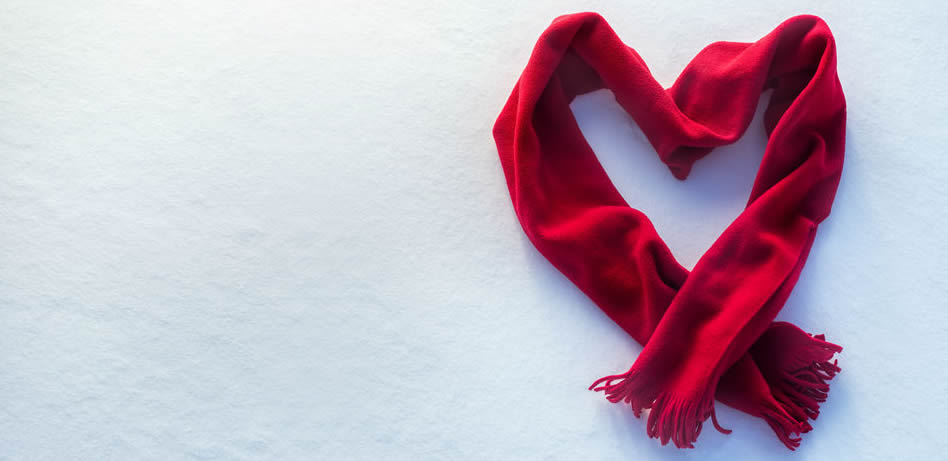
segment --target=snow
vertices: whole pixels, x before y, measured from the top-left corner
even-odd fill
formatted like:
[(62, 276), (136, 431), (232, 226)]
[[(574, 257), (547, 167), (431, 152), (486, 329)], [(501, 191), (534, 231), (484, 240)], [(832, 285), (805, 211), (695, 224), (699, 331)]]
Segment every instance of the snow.
[[(376, 459), (937, 459), (945, 453), (946, 380), (948, 173), (948, 98), (947, 9), (934, 2), (727, 2), (457, 2), (201, 1), (74, 2), (5, 0), (0, 15), (0, 460)], [(718, 418), (735, 432), (726, 437), (706, 427), (695, 450), (680, 451), (646, 437), (643, 421), (585, 388), (596, 378), (628, 368), (640, 348), (532, 248), (515, 220), (490, 130), (542, 29), (557, 15), (582, 10), (599, 11), (667, 86), (700, 48), (716, 40), (753, 41), (793, 14), (818, 13), (837, 35), (840, 75), (849, 105), (847, 163), (832, 215), (821, 228), (807, 265), (781, 317), (844, 346), (841, 367), (821, 416), (796, 453), (786, 451), (763, 422), (718, 404)], [(678, 182), (663, 168), (640, 133), (605, 91), (584, 96), (572, 104), (582, 129), (625, 198), (649, 215), (678, 258), (689, 268), (742, 209), (765, 142), (758, 120), (741, 141), (698, 163), (688, 182)]]

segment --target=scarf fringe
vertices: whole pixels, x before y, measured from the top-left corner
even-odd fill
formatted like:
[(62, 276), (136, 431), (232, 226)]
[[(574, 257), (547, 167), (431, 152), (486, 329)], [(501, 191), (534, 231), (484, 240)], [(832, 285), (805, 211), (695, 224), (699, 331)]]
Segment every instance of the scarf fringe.
[(802, 438), (798, 436), (812, 429), (809, 424), (805, 422), (805, 417), (803, 422), (788, 413), (785, 408), (781, 406), (776, 410), (767, 408), (761, 412), (760, 417), (764, 419), (774, 432), (778, 438), (785, 446), (791, 450), (795, 450), (800, 445)]
[[(830, 387), (828, 381), (832, 380), (841, 370), (837, 360), (830, 361), (834, 355), (842, 350), (840, 346), (825, 341), (824, 335), (811, 336), (806, 347), (799, 349), (792, 363), (792, 368), (785, 368), (779, 371), (777, 376), (767, 376), (773, 396), (782, 408), (780, 413), (765, 409), (762, 415), (781, 441), (792, 450), (799, 446), (800, 438), (791, 435), (807, 433), (813, 429), (808, 420), (816, 420), (820, 412), (820, 404), (826, 401)], [(792, 423), (788, 421), (788, 417), (792, 419)]]
[[(765, 420), (781, 442), (791, 450), (795, 450), (801, 443), (801, 435), (812, 430), (809, 420), (815, 420), (819, 415), (819, 404), (827, 400), (829, 389), (829, 383), (841, 370), (833, 356), (843, 350), (840, 346), (825, 341), (824, 335), (806, 335), (807, 342), (794, 350), (794, 357), (787, 357), (787, 366), (764, 374), (778, 406), (761, 408), (759, 416)], [(664, 446), (671, 440), (677, 448), (694, 448), (694, 444), (701, 432), (703, 423), (710, 417), (716, 430), (727, 435), (732, 431), (721, 427), (716, 418), (714, 407), (713, 388), (708, 388), (698, 397), (684, 397), (673, 392), (662, 390), (660, 384), (632, 367), (627, 373), (608, 376), (596, 380), (588, 389), (598, 392), (602, 391), (609, 402), (629, 404), (636, 417), (640, 417), (643, 410), (650, 409), (646, 425), (648, 436), (659, 439)]]
[(805, 414), (807, 418), (815, 420), (819, 414), (819, 404), (826, 401), (830, 387), (828, 381), (832, 380), (841, 370), (837, 360), (830, 361), (836, 353), (842, 350), (840, 346), (826, 342), (824, 335), (815, 335), (810, 347), (806, 348), (797, 361), (804, 363), (799, 368), (784, 370), (780, 380), (775, 383), (771, 383), (775, 397), (796, 414)]
[(631, 406), (636, 417), (640, 417), (643, 409), (650, 409), (646, 426), (649, 437), (660, 439), (662, 446), (671, 441), (679, 448), (694, 448), (694, 444), (701, 432), (703, 423), (710, 417), (715, 428), (723, 434), (728, 434), (732, 431), (721, 427), (716, 418), (714, 407), (713, 390), (709, 389), (696, 398), (683, 397), (667, 391), (658, 391), (658, 386), (633, 368), (623, 374), (607, 376), (599, 379), (588, 388), (593, 391), (602, 391), (610, 402), (615, 403), (623, 402)]

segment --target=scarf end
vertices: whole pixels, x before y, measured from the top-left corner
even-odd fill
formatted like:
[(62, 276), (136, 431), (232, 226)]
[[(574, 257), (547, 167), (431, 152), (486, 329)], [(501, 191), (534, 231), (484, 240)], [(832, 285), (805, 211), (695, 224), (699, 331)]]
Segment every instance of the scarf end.
[(779, 367), (769, 366), (762, 366), (761, 370), (770, 386), (772, 395), (781, 408), (781, 412), (766, 410), (762, 415), (783, 443), (792, 450), (799, 446), (801, 438), (792, 436), (806, 433), (813, 429), (808, 420), (816, 420), (820, 413), (820, 404), (826, 401), (830, 388), (829, 383), (841, 370), (834, 355), (842, 351), (842, 347), (826, 341), (824, 334), (812, 336), (795, 327), (775, 324), (774, 332), (780, 331), (777, 335), (771, 336), (768, 340), (780, 338), (783, 345), (793, 347), (778, 347), (771, 343), (770, 352), (791, 351), (792, 356), (772, 357), (777, 359), (770, 363), (780, 363)]
[(779, 411), (771, 409), (764, 410), (760, 415), (771, 428), (779, 439), (786, 447), (792, 451), (799, 447), (802, 439), (800, 436), (803, 433), (809, 432), (812, 428), (805, 420), (801, 422), (796, 418), (788, 413), (781, 403), (781, 407)]
[(714, 406), (713, 389), (706, 389), (703, 394), (696, 397), (684, 397), (671, 392), (659, 390), (658, 385), (645, 377), (633, 367), (627, 373), (600, 378), (588, 388), (593, 391), (602, 391), (610, 402), (616, 403), (623, 402), (631, 406), (636, 417), (640, 417), (643, 409), (650, 409), (646, 425), (649, 437), (659, 439), (664, 446), (670, 441), (678, 448), (694, 448), (694, 444), (701, 432), (703, 423), (710, 417), (715, 428), (723, 434), (728, 434), (732, 431), (721, 427), (715, 415)]
[(776, 383), (772, 383), (772, 391), (776, 399), (795, 416), (804, 423), (808, 419), (815, 420), (820, 414), (820, 403), (826, 402), (830, 388), (829, 383), (841, 370), (836, 359), (829, 361), (836, 352), (841, 351), (841, 347), (825, 342), (823, 335), (818, 335), (812, 338), (819, 342), (814, 345), (815, 353), (820, 357), (813, 359), (805, 366), (791, 370), (784, 370)]

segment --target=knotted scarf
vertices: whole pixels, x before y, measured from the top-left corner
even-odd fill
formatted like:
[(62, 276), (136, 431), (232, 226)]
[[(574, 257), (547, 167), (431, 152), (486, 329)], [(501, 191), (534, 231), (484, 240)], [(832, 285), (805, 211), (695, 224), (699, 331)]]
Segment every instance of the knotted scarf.
[[(828, 382), (839, 370), (833, 357), (841, 348), (790, 324), (774, 321), (800, 275), (818, 226), (829, 214), (843, 165), (846, 110), (844, 96), (837, 76), (834, 38), (824, 21), (814, 16), (792, 17), (756, 43), (716, 42), (701, 50), (668, 90), (657, 83), (638, 54), (622, 42), (602, 17), (591, 12), (558, 17), (539, 39), (527, 65), (496, 122), (493, 132), (514, 208), (528, 238), (542, 254), (644, 348), (627, 372), (599, 379), (589, 388), (604, 392), (609, 401), (629, 403), (637, 417), (648, 408), (647, 435), (691, 449), (708, 417), (723, 432), (714, 415), (714, 399), (766, 421), (788, 449), (798, 447), (801, 434), (809, 431), (829, 390)], [(762, 91), (773, 89), (763, 120), (769, 139), (746, 207), (689, 272), (679, 264), (644, 213), (630, 207), (616, 190), (577, 125), (568, 105), (576, 96), (603, 88), (611, 90), (676, 178), (685, 180), (693, 164), (716, 147), (735, 142), (749, 126)]]

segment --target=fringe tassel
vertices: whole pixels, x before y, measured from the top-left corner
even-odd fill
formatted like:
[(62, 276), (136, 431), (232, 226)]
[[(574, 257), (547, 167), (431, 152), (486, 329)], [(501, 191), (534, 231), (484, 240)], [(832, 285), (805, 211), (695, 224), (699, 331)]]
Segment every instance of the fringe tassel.
[(718, 422), (715, 415), (713, 393), (710, 389), (698, 398), (685, 398), (666, 391), (658, 392), (656, 386), (644, 378), (641, 374), (630, 369), (627, 373), (600, 378), (588, 388), (593, 391), (603, 391), (608, 401), (613, 403), (624, 402), (631, 406), (636, 417), (640, 417), (643, 409), (650, 409), (646, 426), (649, 437), (660, 439), (662, 446), (671, 441), (679, 448), (694, 448), (694, 444), (701, 432), (703, 422), (710, 417), (715, 428), (725, 434), (730, 434), (730, 430), (722, 428)]
[[(820, 412), (820, 404), (826, 401), (830, 387), (829, 382), (841, 371), (837, 360), (831, 360), (835, 354), (842, 351), (842, 347), (826, 341), (823, 334), (813, 336), (794, 328), (784, 328), (781, 324), (780, 333), (769, 339), (779, 340), (782, 347), (777, 347), (776, 342), (772, 344), (769, 352), (773, 354), (768, 362), (765, 356), (758, 360), (763, 374), (770, 385), (772, 394), (781, 407), (779, 412), (766, 408), (761, 415), (773, 429), (779, 439), (792, 450), (800, 445), (800, 437), (793, 437), (813, 430), (809, 420), (816, 420)], [(792, 356), (784, 355), (781, 351), (792, 351)]]
[[(819, 416), (820, 404), (826, 401), (830, 387), (828, 381), (832, 380), (841, 370), (837, 360), (829, 361), (835, 352), (842, 351), (839, 346), (825, 342), (823, 335), (813, 337), (822, 343), (820, 356), (803, 367), (793, 370), (785, 370), (781, 380), (772, 389), (775, 396), (788, 410), (798, 414), (803, 413), (808, 418), (814, 420)], [(801, 420), (806, 423), (806, 418)]]
[[(824, 335), (812, 336), (791, 325), (776, 322), (755, 346), (752, 355), (759, 355), (757, 362), (776, 401), (776, 408), (771, 403), (759, 413), (784, 445), (793, 450), (801, 444), (801, 435), (813, 429), (808, 420), (815, 420), (819, 414), (819, 404), (826, 401), (829, 390), (829, 383), (840, 371), (837, 361), (831, 358), (843, 348), (826, 341)], [(679, 448), (693, 448), (705, 421), (709, 418), (720, 433), (729, 434), (730, 430), (722, 428), (716, 418), (714, 407), (714, 386), (707, 387), (700, 396), (685, 396), (662, 389), (659, 383), (633, 368), (626, 373), (602, 377), (588, 388), (597, 392), (602, 391), (610, 402), (630, 404), (636, 417), (641, 417), (642, 410), (650, 409), (646, 426), (649, 437), (660, 439), (662, 445), (672, 442)]]
[(763, 410), (760, 416), (764, 419), (774, 432), (780, 441), (791, 450), (795, 450), (800, 445), (801, 439), (800, 434), (807, 432), (811, 429), (810, 425), (804, 421), (802, 423), (793, 416), (787, 413), (783, 407), (776, 409), (767, 409)]

